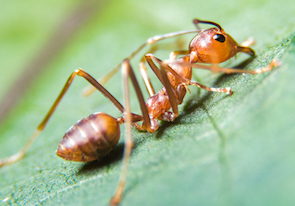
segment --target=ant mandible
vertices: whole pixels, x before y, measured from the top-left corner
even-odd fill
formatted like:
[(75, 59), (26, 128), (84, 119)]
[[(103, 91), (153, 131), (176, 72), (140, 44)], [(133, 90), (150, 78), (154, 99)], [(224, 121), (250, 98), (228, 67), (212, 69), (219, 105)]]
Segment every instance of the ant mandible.
[[(120, 124), (126, 123), (126, 135), (123, 161), (121, 173), (118, 185), (114, 195), (110, 202), (111, 205), (117, 205), (121, 200), (126, 180), (128, 162), (133, 145), (131, 134), (131, 125), (140, 130), (145, 130), (152, 133), (158, 129), (159, 125), (159, 120), (172, 121), (178, 116), (178, 105), (182, 103), (189, 85), (193, 85), (208, 91), (232, 94), (231, 88), (216, 88), (208, 87), (197, 82), (191, 81), (193, 68), (198, 68), (210, 70), (215, 72), (232, 73), (244, 73), (257, 74), (272, 70), (274, 66), (278, 66), (278, 62), (274, 60), (266, 67), (257, 69), (252, 71), (240, 69), (224, 68), (218, 66), (217, 64), (225, 61), (236, 55), (239, 51), (245, 53), (251, 56), (255, 55), (254, 51), (250, 48), (246, 46), (239, 46), (233, 38), (225, 32), (220, 25), (214, 22), (195, 19), (192, 21), (198, 30), (185, 31), (155, 36), (150, 38), (113, 70), (103, 79), (103, 83), (109, 80), (113, 74), (117, 72), (121, 66), (123, 79), (125, 102), (125, 107), (114, 97), (97, 81), (90, 75), (81, 69), (75, 70), (70, 76), (66, 82), (61, 92), (45, 117), (36, 130), (21, 150), (15, 154), (0, 161), (0, 167), (6, 165), (11, 164), (23, 158), (25, 154), (33, 143), (43, 130), (56, 108), (68, 89), (76, 75), (83, 77), (95, 88), (111, 101), (122, 114), (120, 118), (115, 118), (105, 113), (97, 112), (79, 121), (71, 127), (67, 131), (60, 143), (56, 154), (66, 160), (84, 162), (96, 160), (108, 154), (118, 143), (120, 136)], [(129, 61), (146, 46), (153, 44), (161, 40), (195, 32), (199, 33), (191, 40), (188, 50), (183, 50), (171, 52), (169, 60), (162, 61), (150, 53), (146, 53), (140, 62), (139, 67), (150, 97), (145, 103), (143, 96)], [(128, 79), (129, 77), (135, 90), (141, 109), (142, 115), (131, 113), (129, 95), (129, 90)], [(150, 67), (164, 87), (156, 94), (147, 73), (146, 61)], [(212, 25), (215, 27), (209, 29), (201, 30), (199, 26), (200, 23)], [(212, 64), (210, 65), (204, 65), (203, 63)], [(142, 121), (142, 125), (137, 123)], [(176, 58), (181, 55), (182, 57)]]

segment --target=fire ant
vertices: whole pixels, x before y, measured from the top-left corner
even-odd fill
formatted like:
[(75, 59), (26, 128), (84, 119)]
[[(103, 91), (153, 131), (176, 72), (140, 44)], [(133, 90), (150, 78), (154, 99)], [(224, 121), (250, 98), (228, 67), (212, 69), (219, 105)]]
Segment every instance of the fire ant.
[[(178, 107), (183, 101), (189, 86), (193, 85), (208, 91), (224, 93), (230, 95), (233, 91), (229, 88), (211, 88), (191, 80), (192, 76), (192, 69), (197, 68), (206, 69), (214, 72), (233, 73), (244, 73), (257, 74), (269, 71), (280, 64), (274, 59), (267, 67), (261, 68), (251, 71), (241, 69), (223, 68), (217, 65), (233, 57), (239, 52), (245, 53), (253, 57), (255, 53), (249, 46), (239, 46), (233, 38), (225, 32), (220, 25), (214, 22), (194, 19), (193, 22), (197, 29), (154, 36), (150, 38), (113, 70), (102, 80), (104, 84), (115, 73), (121, 68), (123, 77), (124, 92), (125, 100), (125, 109), (122, 105), (115, 97), (90, 75), (81, 69), (75, 70), (70, 76), (66, 82), (61, 92), (55, 101), (47, 114), (36, 130), (21, 150), (15, 154), (0, 161), (0, 167), (6, 165), (11, 164), (23, 158), (25, 154), (33, 143), (43, 130), (61, 100), (77, 75), (86, 79), (93, 87), (99, 91), (114, 104), (117, 109), (122, 113), (121, 117), (115, 118), (105, 113), (99, 112), (93, 114), (79, 121), (71, 127), (67, 131), (60, 143), (56, 154), (66, 160), (86, 162), (95, 160), (108, 154), (118, 143), (120, 136), (120, 124), (126, 123), (126, 135), (123, 161), (121, 173), (118, 185), (114, 195), (110, 202), (111, 205), (116, 205), (120, 203), (123, 193), (125, 185), (127, 172), (128, 162), (133, 145), (131, 134), (131, 125), (139, 130), (143, 130), (153, 133), (159, 128), (159, 120), (172, 121), (178, 116)], [(188, 50), (172, 51), (169, 60), (162, 61), (150, 53), (146, 53), (140, 62), (139, 67), (150, 97), (145, 102), (143, 96), (129, 61), (146, 46), (153, 44), (161, 40), (190, 33), (198, 33), (190, 42)], [(130, 79), (135, 90), (140, 106), (142, 114), (140, 115), (131, 112), (130, 106), (128, 78)], [(164, 87), (157, 94), (154, 89), (147, 73), (146, 62), (148, 64)], [(213, 28), (202, 30), (199, 26), (200, 23), (205, 24), (213, 25)], [(142, 125), (137, 123), (142, 121)]]

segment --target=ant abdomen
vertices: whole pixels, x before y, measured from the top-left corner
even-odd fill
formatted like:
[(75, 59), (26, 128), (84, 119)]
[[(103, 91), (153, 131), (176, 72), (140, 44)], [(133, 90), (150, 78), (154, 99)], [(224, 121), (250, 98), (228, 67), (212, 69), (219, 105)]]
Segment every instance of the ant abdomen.
[(81, 161), (86, 162), (95, 160), (108, 154), (117, 144), (120, 137), (120, 127), (118, 122), (116, 118), (114, 118), (109, 115), (104, 113), (98, 112), (80, 120), (75, 124), (71, 127), (67, 131), (60, 143), (57, 151), (57, 155), (67, 160), (74, 161)]

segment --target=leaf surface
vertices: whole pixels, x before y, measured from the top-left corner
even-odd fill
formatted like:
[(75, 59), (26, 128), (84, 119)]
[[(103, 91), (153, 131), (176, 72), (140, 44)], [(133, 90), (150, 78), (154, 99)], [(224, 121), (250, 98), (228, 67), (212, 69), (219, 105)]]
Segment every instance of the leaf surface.
[[(235, 93), (231, 96), (210, 93), (191, 87), (192, 94), (187, 96), (180, 108), (180, 116), (172, 123), (161, 123), (160, 130), (153, 134), (132, 130), (135, 145), (130, 161), (126, 188), (121, 205), (292, 205), (295, 201), (294, 195), (295, 185), (294, 175), (295, 131), (294, 127), (295, 89), (293, 84), (295, 59), (295, 23), (294, 15), (295, 9), (293, 1), (289, 0), (284, 1), (284, 5), (277, 1), (217, 1), (211, 0), (203, 2), (179, 1), (140, 1), (130, 0), (109, 2), (83, 29), (79, 30), (66, 47), (48, 64), (43, 72), (32, 83), (20, 102), (1, 125), (0, 148), (1, 158), (12, 154), (22, 147), (49, 109), (71, 72), (80, 67), (99, 79), (126, 57), (151, 36), (182, 30), (189, 30), (195, 28), (190, 21), (194, 18), (210, 20), (218, 23), (240, 43), (250, 36), (255, 38), (257, 57), (245, 68), (250, 70), (267, 65), (274, 57), (282, 61), (282, 66), (270, 72), (259, 75), (233, 75), (213, 74), (198, 70), (194, 74), (201, 83), (214, 87), (231, 87)], [(102, 95), (96, 93), (88, 98), (81, 97), (80, 92), (87, 84), (85, 80), (77, 77), (47, 126), (23, 160), (0, 169), (0, 200), (3, 204), (22, 205), (107, 205), (117, 185), (121, 167), (124, 133), (123, 126), (120, 143), (108, 157), (91, 163), (79, 163), (63, 161), (54, 154), (65, 130), (78, 120), (96, 111), (106, 112), (116, 117), (121, 115)], [(12, 51), (3, 62), (2, 68), (14, 68), (5, 70), (9, 78), (1, 77), (6, 82), (1, 89), (1, 95), (6, 91), (6, 83), (19, 72), (26, 59), (21, 57), (18, 64), (11, 60), (12, 54), (32, 56), (36, 55), (37, 42), (34, 49), (19, 50), (17, 44), (6, 44)], [(120, 72), (105, 86), (123, 103), (121, 75)], [(169, 51), (178, 49), (174, 40), (166, 40), (163, 45), (168, 51), (155, 53), (160, 59), (168, 58)], [(41, 18), (50, 7), (46, 5), (36, 14), (36, 18)], [(75, 3), (69, 3), (60, 8), (65, 12), (70, 12)], [(135, 112), (139, 112), (136, 97), (132, 95), (131, 102)], [(247, 57), (240, 55), (237, 60), (231, 60), (229, 65), (236, 65)], [(136, 69), (140, 55), (131, 62)], [(182, 38), (187, 44), (192, 36), (188, 35)], [(22, 48), (29, 48), (30, 44), (23, 43)], [(15, 10), (12, 6), (7, 12)], [(12, 31), (7, 27), (8, 34)], [(51, 26), (52, 31), (57, 27)], [(6, 42), (4, 36), (1, 41)]]

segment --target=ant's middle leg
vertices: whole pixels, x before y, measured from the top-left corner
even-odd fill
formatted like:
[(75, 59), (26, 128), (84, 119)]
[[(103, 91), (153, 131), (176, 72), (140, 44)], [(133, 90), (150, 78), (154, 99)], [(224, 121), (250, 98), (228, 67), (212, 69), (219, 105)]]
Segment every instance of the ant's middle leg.
[[(78, 69), (72, 73), (66, 82), (62, 90), (57, 98), (46, 115), (33, 134), (25, 144), (22, 149), (13, 155), (10, 156), (4, 159), (0, 159), (0, 167), (4, 166), (5, 165), (11, 164), (23, 158), (26, 153), (36, 139), (41, 133), (44, 129), (50, 118), (54, 112), (63, 97), (72, 83), (76, 75), (80, 76), (84, 78), (98, 90), (116, 106), (118, 110), (122, 113), (124, 112), (124, 108), (119, 101), (115, 98), (98, 82), (91, 76), (86, 72), (81, 69)], [(140, 116), (136, 118), (140, 118)]]

